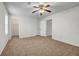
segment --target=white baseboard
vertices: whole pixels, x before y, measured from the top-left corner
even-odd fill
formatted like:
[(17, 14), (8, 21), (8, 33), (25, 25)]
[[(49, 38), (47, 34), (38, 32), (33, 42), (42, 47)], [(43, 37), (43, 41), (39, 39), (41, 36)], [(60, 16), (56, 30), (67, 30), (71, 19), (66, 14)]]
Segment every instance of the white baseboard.
[(79, 43), (78, 45), (77, 43), (68, 41), (55, 38), (52, 37), (52, 39), (65, 43), (71, 45), (78, 47), (79, 47)]
[(34, 36), (38, 36), (36, 35), (29, 35), (27, 36), (19, 36), (19, 38), (26, 38)]

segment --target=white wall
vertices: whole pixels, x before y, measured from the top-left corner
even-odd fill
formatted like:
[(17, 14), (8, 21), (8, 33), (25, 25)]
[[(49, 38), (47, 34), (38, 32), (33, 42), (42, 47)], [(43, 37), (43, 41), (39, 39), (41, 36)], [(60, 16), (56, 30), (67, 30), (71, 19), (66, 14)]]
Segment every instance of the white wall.
[(12, 27), (11, 24), (11, 19), (9, 13), (8, 15), (8, 21), (9, 19), (8, 25), (9, 29), (8, 27), (9, 34), (8, 32), (8, 38), (11, 39), (12, 38), (11, 27)]
[(3, 3), (0, 3), (0, 54), (1, 54), (8, 41), (8, 35), (5, 34), (5, 13), (7, 17), (8, 15), (7, 14), (4, 6)]
[(56, 39), (56, 40), (60, 41), (74, 45), (79, 47), (79, 5), (78, 7), (72, 8), (61, 12), (57, 13), (52, 16), (53, 21), (52, 22), (52, 38)]
[(40, 35), (40, 19), (36, 19), (37, 25), (37, 35)]
[[(19, 38), (29, 37), (37, 35), (39, 35), (39, 30), (40, 32), (39, 27), (39, 20), (37, 19), (32, 18), (26, 15), (27, 16), (23, 15), (19, 16), (21, 15), (10, 15), (9, 20), (10, 18), (10, 26), (11, 32), (11, 36), (14, 36), (19, 35)], [(18, 26), (15, 25), (19, 24), (18, 25)]]
[(29, 37), (33, 36), (38, 35), (38, 30), (39, 32), (38, 28), (39, 24), (38, 26), (38, 20), (30, 17), (28, 16), (22, 16), (20, 17), (19, 26), (19, 36), (20, 38)]

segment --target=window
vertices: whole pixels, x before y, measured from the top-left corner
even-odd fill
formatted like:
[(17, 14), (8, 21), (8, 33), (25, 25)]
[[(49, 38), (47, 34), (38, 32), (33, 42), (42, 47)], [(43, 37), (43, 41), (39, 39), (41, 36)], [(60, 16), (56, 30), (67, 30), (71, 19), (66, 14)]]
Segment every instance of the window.
[(5, 35), (8, 35), (8, 16), (9, 15), (5, 14)]

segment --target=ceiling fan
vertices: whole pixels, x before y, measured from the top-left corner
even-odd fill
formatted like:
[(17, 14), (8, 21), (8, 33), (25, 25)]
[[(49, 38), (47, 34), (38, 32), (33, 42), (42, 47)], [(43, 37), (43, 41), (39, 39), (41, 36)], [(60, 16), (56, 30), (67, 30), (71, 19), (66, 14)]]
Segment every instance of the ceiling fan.
[(43, 15), (44, 12), (47, 12), (52, 13), (50, 12), (52, 11), (47, 8), (51, 6), (48, 4), (39, 4), (38, 6), (33, 6), (33, 7), (38, 9), (34, 11), (31, 13), (39, 12), (41, 16), (42, 15)]

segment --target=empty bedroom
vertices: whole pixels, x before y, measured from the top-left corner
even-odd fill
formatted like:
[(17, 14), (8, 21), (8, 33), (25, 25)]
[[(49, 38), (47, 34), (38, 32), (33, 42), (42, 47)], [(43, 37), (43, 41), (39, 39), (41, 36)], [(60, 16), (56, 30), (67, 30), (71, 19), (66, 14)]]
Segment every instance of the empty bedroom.
[(0, 2), (0, 56), (79, 56), (79, 2)]

